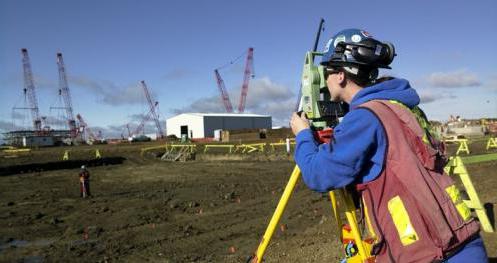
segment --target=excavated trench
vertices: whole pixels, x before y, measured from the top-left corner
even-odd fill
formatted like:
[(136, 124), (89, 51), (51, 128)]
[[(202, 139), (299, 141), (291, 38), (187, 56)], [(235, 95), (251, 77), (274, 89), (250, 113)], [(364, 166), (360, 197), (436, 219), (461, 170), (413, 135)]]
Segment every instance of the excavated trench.
[[(129, 158), (121, 156), (104, 157), (96, 159), (83, 159), (63, 160), (48, 162), (36, 163), (13, 164), (2, 166), (0, 166), (0, 176), (6, 176), (27, 173), (67, 169), (75, 169), (79, 168), (83, 165), (90, 167), (110, 165), (121, 165), (126, 160), (139, 163), (148, 160), (160, 161), (164, 153), (165, 152), (156, 152), (152, 153), (148, 153), (144, 158), (133, 158), (128, 156)], [(218, 153), (208, 154), (202, 153), (193, 155), (185, 160), (181, 159), (168, 161), (198, 161), (202, 162), (221, 161), (267, 161), (288, 160), (292, 157), (285, 154), (263, 154), (259, 153), (251, 154), (228, 154)]]
[(90, 167), (109, 165), (118, 165), (123, 163), (127, 159), (119, 156), (117, 157), (107, 157), (95, 159), (90, 159), (70, 160), (60, 161), (41, 163), (35, 163), (16, 165), (12, 165), (8, 166), (0, 167), (0, 176), (12, 175), (16, 174), (47, 171), (53, 170), (68, 169), (72, 169), (79, 168), (83, 165)]

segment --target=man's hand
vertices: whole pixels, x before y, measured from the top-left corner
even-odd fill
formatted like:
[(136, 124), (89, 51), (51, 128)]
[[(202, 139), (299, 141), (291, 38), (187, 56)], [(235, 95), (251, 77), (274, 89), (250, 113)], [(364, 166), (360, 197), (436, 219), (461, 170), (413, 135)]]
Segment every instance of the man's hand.
[(292, 115), (290, 123), (290, 125), (295, 136), (296, 135), (297, 135), (301, 130), (310, 128), (309, 122), (307, 118), (306, 119), (305, 114), (303, 111), (300, 116), (295, 112)]

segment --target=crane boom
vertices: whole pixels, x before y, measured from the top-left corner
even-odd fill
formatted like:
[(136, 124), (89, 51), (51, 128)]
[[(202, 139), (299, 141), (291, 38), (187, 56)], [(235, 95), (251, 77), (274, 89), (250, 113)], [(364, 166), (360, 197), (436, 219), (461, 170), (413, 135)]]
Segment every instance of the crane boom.
[(68, 84), (66, 71), (65, 66), (63, 60), (62, 53), (57, 53), (57, 62), (59, 74), (59, 86), (63, 99), (65, 106), (67, 123), (71, 132), (71, 137), (75, 138), (77, 134), (77, 130), (76, 123), (74, 117), (72, 105), (72, 101)]
[(143, 89), (148, 103), (150, 107), (150, 111), (149, 109), (150, 114), (154, 121), (156, 126), (158, 135), (157, 137), (159, 138), (163, 138), (164, 134), (161, 125), (160, 126), (159, 116), (156, 110), (155, 110), (158, 106), (158, 102), (153, 103), (150, 93), (147, 86), (146, 87), (145, 81), (142, 80), (141, 83)]
[[(137, 126), (132, 135), (137, 135), (142, 132), (145, 124), (149, 121), (153, 114), (152, 111), (152, 109), (150, 109), (144, 116), (141, 121), (139, 125)], [(155, 103), (154, 107), (158, 106), (158, 102), (155, 102)]]
[(229, 97), (227, 90), (226, 90), (224, 82), (219, 73), (218, 69), (215, 69), (214, 71), (218, 87), (219, 90), (221, 94), (221, 96), (226, 112), (231, 113), (233, 112), (233, 108), (230, 100)]
[(31, 67), (30, 61), (27, 48), (21, 49), (22, 55), (23, 68), (24, 76), (24, 91), (27, 95), (29, 104), (29, 108), (31, 111), (31, 115), (33, 123), (33, 127), (35, 131), (40, 131), (42, 127), (39, 111), (37, 99), (35, 89)]
[(128, 138), (132, 136), (129, 126), (129, 124), (126, 124), (126, 126), (128, 134)]
[(76, 114), (78, 115), (76, 116), (80, 124), (79, 126), (83, 128), (83, 132), (85, 132), (86, 133), (89, 140), (95, 141), (100, 140), (99, 136), (96, 136), (88, 125), (80, 114)]
[(248, 87), (250, 78), (253, 77), (253, 50), (254, 50), (251, 46), (248, 50), (248, 51), (245, 68), (244, 73), (243, 85), (242, 86), (241, 95), (239, 103), (238, 110), (239, 113), (243, 113), (245, 108), (246, 99), (248, 91)]

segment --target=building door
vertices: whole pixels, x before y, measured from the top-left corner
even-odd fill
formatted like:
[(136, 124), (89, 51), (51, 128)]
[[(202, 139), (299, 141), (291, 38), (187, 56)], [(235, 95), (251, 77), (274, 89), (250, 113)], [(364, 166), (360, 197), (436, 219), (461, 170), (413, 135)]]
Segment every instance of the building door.
[(180, 129), (181, 137), (185, 136), (188, 137), (188, 126), (186, 125), (182, 125), (184, 126), (180, 126)]

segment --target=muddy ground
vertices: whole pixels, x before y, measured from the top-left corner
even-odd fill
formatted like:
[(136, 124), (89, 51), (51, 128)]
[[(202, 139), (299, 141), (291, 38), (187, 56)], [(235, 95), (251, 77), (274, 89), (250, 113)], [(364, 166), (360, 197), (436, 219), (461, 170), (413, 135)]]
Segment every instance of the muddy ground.
[[(41, 163), (60, 159), (62, 148), (43, 149), (32, 157), (0, 160), (4, 173), (0, 178), (0, 262), (244, 262), (249, 255), (254, 252), (283, 191), (294, 165), (291, 159), (283, 154), (255, 154), (251, 157), (239, 156), (241, 160), (219, 161), (220, 157), (180, 163), (164, 162), (139, 154), (139, 146), (106, 146), (101, 149), (103, 155), (124, 157), (124, 162), (120, 164), (90, 167), (92, 197), (85, 199), (79, 197), (78, 168), (33, 172), (5, 173), (5, 167), (30, 163)], [(266, 262), (338, 262), (342, 257), (328, 198), (324, 195), (312, 192), (299, 182), (266, 254)], [(481, 201), (491, 210), (490, 218), (495, 218), (497, 203), (497, 161), (467, 165)], [(491, 261), (497, 262), (497, 234), (482, 233)], [(82, 147), (79, 152), (73, 149), (73, 157), (79, 160), (91, 154), (94, 148)], [(481, 146), (473, 153), (483, 153)]]

